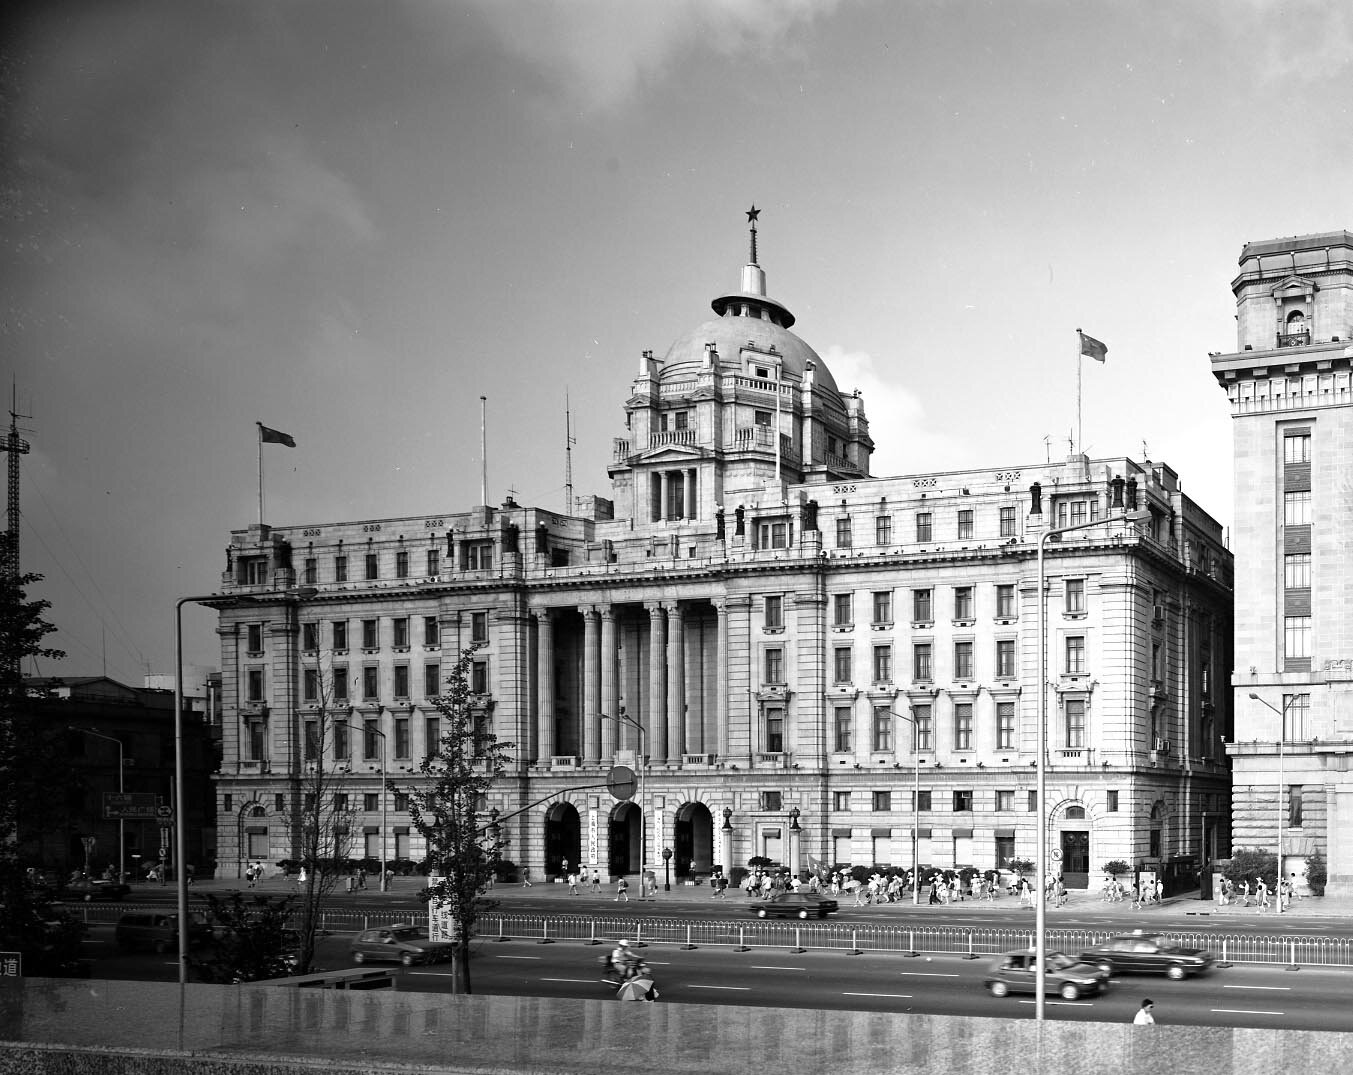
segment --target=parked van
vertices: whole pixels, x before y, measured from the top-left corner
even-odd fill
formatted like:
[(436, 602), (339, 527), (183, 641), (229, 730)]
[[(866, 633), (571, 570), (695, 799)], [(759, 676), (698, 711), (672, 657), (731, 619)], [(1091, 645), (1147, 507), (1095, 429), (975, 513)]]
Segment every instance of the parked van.
[[(115, 940), (118, 947), (126, 951), (147, 948), (161, 954), (178, 948), (177, 915), (158, 912), (125, 914), (118, 919), (115, 929)], [(189, 947), (210, 941), (213, 935), (211, 927), (201, 914), (189, 913), (188, 940)]]

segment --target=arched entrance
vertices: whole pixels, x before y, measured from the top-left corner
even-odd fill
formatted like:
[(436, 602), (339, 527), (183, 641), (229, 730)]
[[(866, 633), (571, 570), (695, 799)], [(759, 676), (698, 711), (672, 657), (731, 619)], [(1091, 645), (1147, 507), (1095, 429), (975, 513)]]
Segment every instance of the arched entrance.
[(545, 818), (544, 840), (545, 844), (545, 877), (549, 878), (563, 873), (563, 863), (566, 859), (572, 869), (582, 865), (581, 846), (581, 826), (579, 814), (575, 807), (568, 803), (555, 803), (548, 811)]
[(713, 819), (709, 810), (704, 804), (696, 802), (684, 804), (676, 812), (673, 834), (673, 873), (679, 879), (701, 874), (707, 875), (713, 871)]
[(1088, 888), (1090, 849), (1090, 833), (1084, 805), (1068, 805), (1064, 812), (1064, 827), (1060, 834), (1059, 860), (1061, 877), (1067, 889), (1078, 889), (1083, 890)]
[(632, 802), (618, 803), (610, 816), (608, 830), (608, 868), (611, 875), (616, 876), (639, 873), (641, 866), (641, 834), (642, 812), (638, 806)]

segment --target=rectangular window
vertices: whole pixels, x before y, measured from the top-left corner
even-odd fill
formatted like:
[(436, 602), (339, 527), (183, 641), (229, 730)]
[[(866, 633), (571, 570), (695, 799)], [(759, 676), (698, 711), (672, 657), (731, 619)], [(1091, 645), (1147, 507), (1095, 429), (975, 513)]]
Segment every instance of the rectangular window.
[(426, 575), (431, 576), (435, 576), (439, 574), (440, 564), (440, 557), (439, 550), (435, 549), (428, 549), (426, 552)]
[(1016, 509), (1012, 506), (1000, 508), (999, 517), (1000, 537), (1017, 537), (1016, 521)]
[(954, 619), (961, 621), (972, 621), (974, 617), (973, 586), (957, 586), (954, 591)]
[(957, 537), (960, 539), (971, 539), (973, 536), (973, 527), (974, 513), (972, 509), (961, 509), (958, 511), (957, 526)]
[(374, 812), (380, 809), (379, 797), (377, 793), (363, 793), (363, 809), (367, 812)]
[(833, 682), (837, 685), (845, 685), (851, 683), (853, 679), (853, 649), (848, 646), (840, 646), (833, 649)]
[(335, 581), (341, 583), (347, 581), (348, 573), (348, 561), (347, 556), (343, 555), (335, 556), (334, 563), (334, 573)]
[(1284, 464), (1291, 464), (1310, 463), (1310, 445), (1311, 439), (1309, 434), (1284, 435)]
[(1015, 857), (1015, 838), (1011, 836), (996, 836), (994, 840), (995, 864), (997, 869), (1004, 869)]
[(916, 800), (916, 810), (919, 812), (926, 812), (933, 809), (932, 802), (933, 797), (931, 790), (922, 790), (917, 793), (913, 793), (913, 796)]
[(916, 705), (912, 711), (914, 719), (914, 746), (917, 753), (929, 752), (933, 750), (934, 735), (932, 706), (928, 705)]
[(971, 751), (973, 747), (972, 743), (973, 727), (973, 707), (971, 703), (959, 703), (954, 705), (954, 750), (959, 751)]
[(424, 696), (427, 700), (440, 696), (441, 691), (440, 676), (440, 665), (435, 663), (427, 663), (424, 668)]
[(362, 621), (362, 648), (369, 650), (379, 648), (379, 621), (375, 619), (367, 619)]
[(1082, 699), (1066, 699), (1065, 704), (1065, 746), (1069, 749), (1082, 749), (1086, 745), (1085, 738), (1086, 702)]
[(933, 591), (929, 589), (918, 589), (912, 591), (913, 601), (913, 614), (912, 618), (914, 623), (933, 623)]
[[(398, 812), (406, 812), (409, 807), (409, 797), (407, 793), (399, 791), (395, 791), (392, 796), (393, 800), (392, 805), (394, 810)], [(407, 847), (403, 854), (397, 853), (397, 857), (407, 857)]]
[(346, 621), (334, 621), (332, 624), (332, 649), (336, 652), (346, 652), (348, 648), (348, 625)]
[(837, 753), (849, 753), (852, 749), (853, 710), (847, 706), (834, 707), (834, 748)]
[(783, 649), (777, 647), (770, 647), (765, 650), (765, 677), (763, 681), (767, 684), (778, 685), (784, 683)]
[(833, 791), (833, 810), (841, 812), (848, 812), (851, 808), (849, 791)]
[(349, 696), (349, 690), (348, 671), (346, 667), (335, 667), (332, 672), (333, 684), (333, 696), (336, 703), (347, 703)]
[(961, 641), (954, 644), (954, 679), (962, 681), (974, 679), (974, 670), (973, 653), (974, 643), (970, 641)]
[(304, 571), (303, 580), (306, 585), (315, 585), (318, 581), (318, 572), (317, 559), (313, 557), (307, 557), (304, 561)]
[(438, 751), (440, 743), (440, 716), (431, 716), (424, 719), (424, 749), (425, 755), (433, 755)]
[(378, 554), (374, 553), (366, 553), (364, 558), (365, 564), (365, 579), (369, 581), (379, 579), (379, 567)]
[(474, 570), (487, 571), (492, 569), (493, 559), (493, 546), (490, 541), (464, 545), (467, 570)]
[(1085, 657), (1085, 637), (1080, 635), (1068, 635), (1065, 639), (1065, 673), (1070, 674), (1084, 674), (1086, 670)]
[(1082, 500), (1071, 501), (1070, 510), (1070, 525), (1075, 526), (1085, 525), (1086, 521), (1086, 502)]
[(1027, 811), (1033, 813), (1038, 812), (1038, 792), (1035, 790), (1029, 790), (1027, 798)]
[(1085, 592), (1083, 579), (1066, 579), (1064, 585), (1064, 612), (1068, 614), (1076, 614), (1085, 612)]
[(778, 791), (762, 791), (759, 796), (760, 800), (760, 809), (763, 811), (780, 811), (782, 808), (782, 792)]
[(1116, 790), (1111, 790), (1106, 793), (1106, 812), (1119, 812), (1119, 792)]
[(1281, 734), (1284, 740), (1291, 739), (1301, 740), (1307, 738), (1307, 727), (1310, 710), (1310, 694), (1283, 695), (1283, 711), (1287, 714)]
[(1303, 828), (1303, 785), (1289, 785), (1288, 790), (1288, 811), (1287, 826), (1291, 828)]
[(409, 577), (409, 555), (407, 550), (400, 549), (396, 552), (395, 565), (395, 572), (396, 578), (403, 579)]
[(833, 626), (849, 626), (853, 624), (853, 594), (846, 593), (833, 595)]
[(334, 811), (342, 813), (348, 811), (348, 793), (337, 792), (332, 795), (332, 807)]
[(875, 591), (873, 595), (873, 624), (878, 625), (884, 625), (891, 624), (893, 619), (892, 608), (892, 591)]
[(766, 708), (765, 723), (765, 736), (766, 750), (771, 753), (781, 753), (784, 749), (784, 709), (777, 707)]
[(873, 711), (872, 750), (876, 752), (889, 752), (893, 749), (892, 742), (892, 714), (887, 706), (874, 706)]
[(406, 759), (410, 757), (410, 746), (409, 719), (405, 717), (397, 717), (394, 721), (394, 756), (398, 759)]
[(873, 683), (878, 684), (886, 684), (892, 682), (892, 645), (875, 645), (873, 649)]
[(1285, 658), (1308, 659), (1311, 655), (1311, 616), (1287, 616), (1284, 621)]
[(835, 520), (836, 534), (836, 548), (848, 548), (852, 547), (852, 536), (851, 519), (848, 517), (839, 517)]
[(302, 624), (302, 647), (305, 652), (316, 652), (319, 647), (319, 627), (318, 623), (312, 622)]
[(932, 643), (915, 643), (913, 647), (913, 679), (917, 681), (931, 681), (933, 676)]
[(881, 515), (876, 517), (875, 521), (876, 537), (876, 544), (882, 546), (891, 545), (892, 541), (891, 530), (891, 517), (887, 515)]
[(1013, 584), (999, 584), (996, 588), (996, 616), (1000, 619), (1015, 619), (1015, 588)]
[(484, 611), (472, 612), (470, 617), (471, 625), (471, 641), (475, 643), (485, 643), (489, 641), (488, 613)]
[(264, 673), (262, 669), (248, 669), (246, 679), (247, 701), (254, 703), (262, 702), (264, 698)]
[(263, 650), (263, 625), (259, 623), (246, 624), (246, 649), (251, 656), (261, 654)]
[(875, 812), (884, 812), (891, 811), (892, 807), (892, 796), (891, 791), (883, 790), (876, 790), (872, 792), (872, 810)]
[(470, 670), (470, 687), (471, 693), (479, 695), (486, 695), (490, 693), (489, 678), (489, 668), (487, 660), (480, 659), (472, 662)]
[(364, 666), (362, 670), (363, 697), (364, 701), (376, 701), (379, 697), (379, 668), (375, 666)]
[(779, 595), (769, 595), (764, 598), (763, 608), (764, 612), (764, 627), (768, 629), (778, 629), (784, 627), (783, 614), (783, 597)]
[(363, 760), (368, 761), (379, 759), (381, 755), (381, 749), (379, 744), (381, 739), (377, 720), (373, 719), (363, 720), (362, 751)]
[(1016, 674), (1016, 645), (1014, 639), (1003, 639), (996, 642), (995, 662), (996, 666), (996, 677), (1002, 679), (1013, 679)]
[(320, 739), (319, 734), (319, 722), (315, 720), (305, 720), (304, 724), (303, 739), (303, 756), (305, 762), (313, 763), (318, 756)]
[(439, 622), (436, 616), (424, 616), (423, 621), (423, 644), (427, 647), (434, 647), (440, 645), (440, 637)]
[(393, 643), (394, 647), (405, 649), (409, 648), (409, 617), (397, 617), (392, 620)]
[(782, 549), (788, 547), (788, 525), (784, 522), (760, 522), (757, 527), (758, 539), (757, 548)]
[(932, 531), (933, 515), (929, 512), (918, 512), (915, 517), (916, 529), (916, 541), (921, 542), (930, 542), (932, 539)]
[(320, 677), (318, 669), (308, 668), (303, 671), (303, 700), (308, 703), (318, 703)]
[(335, 761), (346, 761), (350, 759), (349, 727), (346, 720), (336, 720), (332, 728)]
[(1284, 493), (1284, 524), (1290, 526), (1309, 525), (1311, 521), (1311, 493), (1308, 489), (1301, 491), (1288, 491)]
[(998, 702), (996, 707), (997, 713), (997, 737), (996, 746), (998, 750), (1015, 750), (1015, 702)]
[(398, 699), (406, 699), (410, 697), (409, 688), (410, 681), (409, 672), (409, 666), (401, 664), (394, 667), (394, 696)]
[(1311, 553), (1299, 553), (1297, 554), (1285, 554), (1284, 559), (1284, 584), (1286, 589), (1308, 589), (1311, 585)]
[(973, 790), (955, 790), (953, 793), (953, 803), (952, 808), (954, 812), (971, 812), (973, 809)]
[(228, 793), (223, 795), (222, 802), (222, 811), (227, 814), (233, 812), (233, 795)]
[(1007, 813), (1014, 811), (1014, 806), (1015, 792), (1012, 790), (997, 790), (995, 794), (995, 808), (997, 812)]

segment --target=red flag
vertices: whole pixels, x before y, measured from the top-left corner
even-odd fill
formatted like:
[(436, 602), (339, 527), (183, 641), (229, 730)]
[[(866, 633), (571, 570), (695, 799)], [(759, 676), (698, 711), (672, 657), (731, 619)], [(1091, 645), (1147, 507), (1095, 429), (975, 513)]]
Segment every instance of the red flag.
[(1080, 340), (1080, 354), (1102, 363), (1106, 362), (1107, 349), (1106, 345), (1096, 339), (1085, 334), (1077, 329)]
[(286, 433), (275, 430), (265, 426), (257, 422), (261, 443), (278, 443), (293, 448), (297, 446), (293, 437)]

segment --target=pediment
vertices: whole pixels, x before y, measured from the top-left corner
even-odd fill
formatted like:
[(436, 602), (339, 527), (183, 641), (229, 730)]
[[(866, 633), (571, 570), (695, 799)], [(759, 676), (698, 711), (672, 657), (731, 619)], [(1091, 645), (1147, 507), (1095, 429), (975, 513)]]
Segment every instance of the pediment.
[(632, 462), (636, 464), (661, 464), (665, 463), (680, 464), (699, 461), (703, 457), (703, 453), (697, 448), (693, 446), (669, 444), (651, 448), (634, 456)]
[(1318, 285), (1315, 282), (1294, 274), (1285, 278), (1274, 286), (1270, 292), (1275, 301), (1287, 298), (1303, 297), (1308, 299), (1312, 296)]

